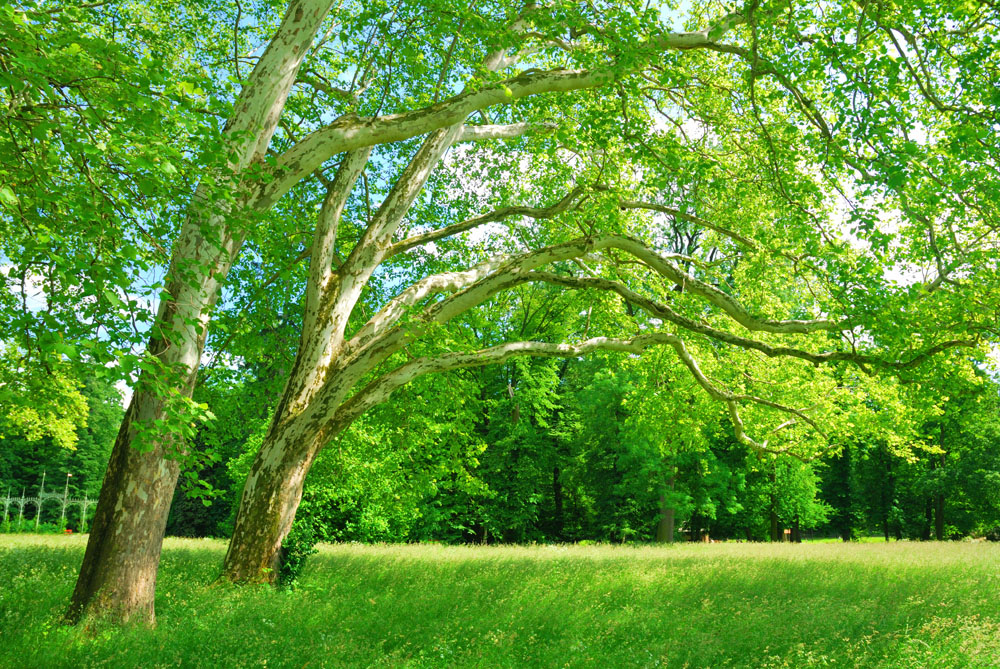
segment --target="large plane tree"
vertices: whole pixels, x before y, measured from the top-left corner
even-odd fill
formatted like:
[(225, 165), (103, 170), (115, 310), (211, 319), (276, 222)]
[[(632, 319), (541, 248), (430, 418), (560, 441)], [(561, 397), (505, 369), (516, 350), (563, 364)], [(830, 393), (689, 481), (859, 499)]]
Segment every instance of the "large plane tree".
[[(903, 47), (930, 38), (925, 15), (909, 16), (897, 8), (794, 7), (778, 4), (726, 14), (699, 7), (700, 32), (664, 33), (663, 9), (526, 7), (508, 22), (503, 51), (470, 50), (465, 70), (505, 71), (500, 104), (466, 106), (482, 92), (469, 88), (430, 107), (420, 116), (428, 135), (401, 169), (372, 160), (367, 146), (347, 152), (333, 178), (319, 177), (324, 191), (311, 244), (298, 254), (310, 259), (297, 357), (245, 486), (224, 570), (231, 581), (273, 581), (309, 468), (317, 454), (358, 416), (419, 375), (495, 363), (520, 355), (576, 357), (598, 348), (639, 353), (651, 346), (669, 346), (707, 394), (726, 404), (736, 437), (761, 452), (789, 452), (794, 439), (754, 437), (743, 415), (775, 412), (759, 426), (761, 435), (802, 427), (821, 437), (796, 452), (806, 458), (829, 446), (843, 375), (809, 376), (809, 364), (850, 364), (863, 371), (905, 374), (936, 352), (972, 347), (993, 328), (991, 317), (973, 318), (965, 300), (984, 300), (993, 287), (991, 196), (974, 163), (962, 165), (964, 191), (936, 170), (951, 131), (973, 124), (985, 101), (971, 84), (946, 105), (936, 92), (949, 65)], [(476, 348), (455, 335), (466, 315), (501, 294), (531, 282), (596, 294), (566, 341), (506, 341)], [(710, 357), (733, 349), (784, 360), (782, 373), (721, 382), (704, 371), (695, 349)], [(552, 137), (507, 150), (507, 161), (463, 147), (446, 156), (460, 142), (516, 138), (531, 133)], [(411, 44), (430, 38), (422, 53), (434, 50), (424, 14), (415, 28), (396, 7), (390, 21)], [(331, 131), (326, 127), (308, 133), (277, 160), (298, 163)], [(517, 105), (522, 90), (544, 80), (567, 82), (558, 95)], [(369, 184), (356, 185), (367, 170), (387, 182), (374, 209)], [(476, 230), (499, 223), (518, 241), (505, 245)], [(459, 61), (450, 47), (434, 71), (441, 80)], [(460, 45), (462, 19), (441, 17)], [(751, 369), (754, 363), (729, 352), (726, 363)], [(973, 30), (989, 29), (985, 16), (967, 17)], [(435, 167), (447, 174), (425, 192)], [(460, 197), (483, 188), (500, 196)], [(486, 112), (474, 126), (467, 116), (473, 109)], [(946, 9), (940, 19), (949, 25), (960, 18)], [(386, 54), (402, 48), (384, 39)]]

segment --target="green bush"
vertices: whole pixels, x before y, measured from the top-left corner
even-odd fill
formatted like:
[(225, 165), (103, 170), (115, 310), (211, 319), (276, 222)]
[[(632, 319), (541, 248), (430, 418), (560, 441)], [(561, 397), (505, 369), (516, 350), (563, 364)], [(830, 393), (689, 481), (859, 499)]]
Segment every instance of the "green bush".
[(308, 557), (318, 552), (316, 546), (320, 538), (315, 526), (306, 518), (304, 523), (296, 521), (282, 544), (278, 581), (280, 585), (293, 589), (302, 570)]
[(42, 534), (65, 534), (66, 526), (66, 521), (52, 523), (41, 522), (36, 529), (34, 519), (23, 519), (19, 530), (17, 520), (8, 519), (6, 522), (0, 523), (0, 533), (10, 534), (15, 533)]

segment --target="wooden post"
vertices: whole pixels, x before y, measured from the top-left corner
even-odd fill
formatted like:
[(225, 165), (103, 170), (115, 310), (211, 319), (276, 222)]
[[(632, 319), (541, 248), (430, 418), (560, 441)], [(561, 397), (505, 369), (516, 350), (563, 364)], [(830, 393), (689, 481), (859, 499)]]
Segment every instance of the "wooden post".
[(44, 491), (44, 485), (47, 472), (43, 471), (43, 475), (39, 491), (36, 507), (35, 530), (38, 531), (39, 527)]

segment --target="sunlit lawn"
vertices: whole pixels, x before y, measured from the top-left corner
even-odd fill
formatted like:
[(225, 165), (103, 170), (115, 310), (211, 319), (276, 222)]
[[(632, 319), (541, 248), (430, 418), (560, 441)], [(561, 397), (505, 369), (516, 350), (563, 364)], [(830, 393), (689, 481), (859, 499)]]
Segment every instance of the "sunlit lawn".
[(959, 543), (823, 544), (787, 545), (746, 544), (678, 545), (667, 547), (446, 547), (431, 545), (379, 546), (327, 545), (312, 560), (295, 591), (213, 586), (225, 543), (211, 540), (167, 540), (159, 579), (156, 629), (66, 628), (57, 623), (73, 585), (85, 537), (0, 535), (0, 665), (14, 667), (234, 667), (445, 666), (528, 667), (777, 666), (1000, 667), (1000, 545)]

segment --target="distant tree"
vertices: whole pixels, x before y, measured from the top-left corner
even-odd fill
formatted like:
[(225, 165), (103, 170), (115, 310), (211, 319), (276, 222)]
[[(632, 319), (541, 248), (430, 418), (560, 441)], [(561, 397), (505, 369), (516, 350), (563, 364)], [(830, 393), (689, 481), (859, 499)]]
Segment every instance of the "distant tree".
[[(0, 418), (0, 494), (36, 493), (45, 474), (47, 490), (56, 490), (65, 484), (71, 496), (97, 496), (122, 415), (121, 394), (108, 379), (89, 376), (78, 378), (71, 374), (87, 370), (63, 364), (36, 378), (25, 378), (24, 374), (4, 385), (6, 416)], [(70, 524), (76, 528), (78, 516), (70, 516)]]

